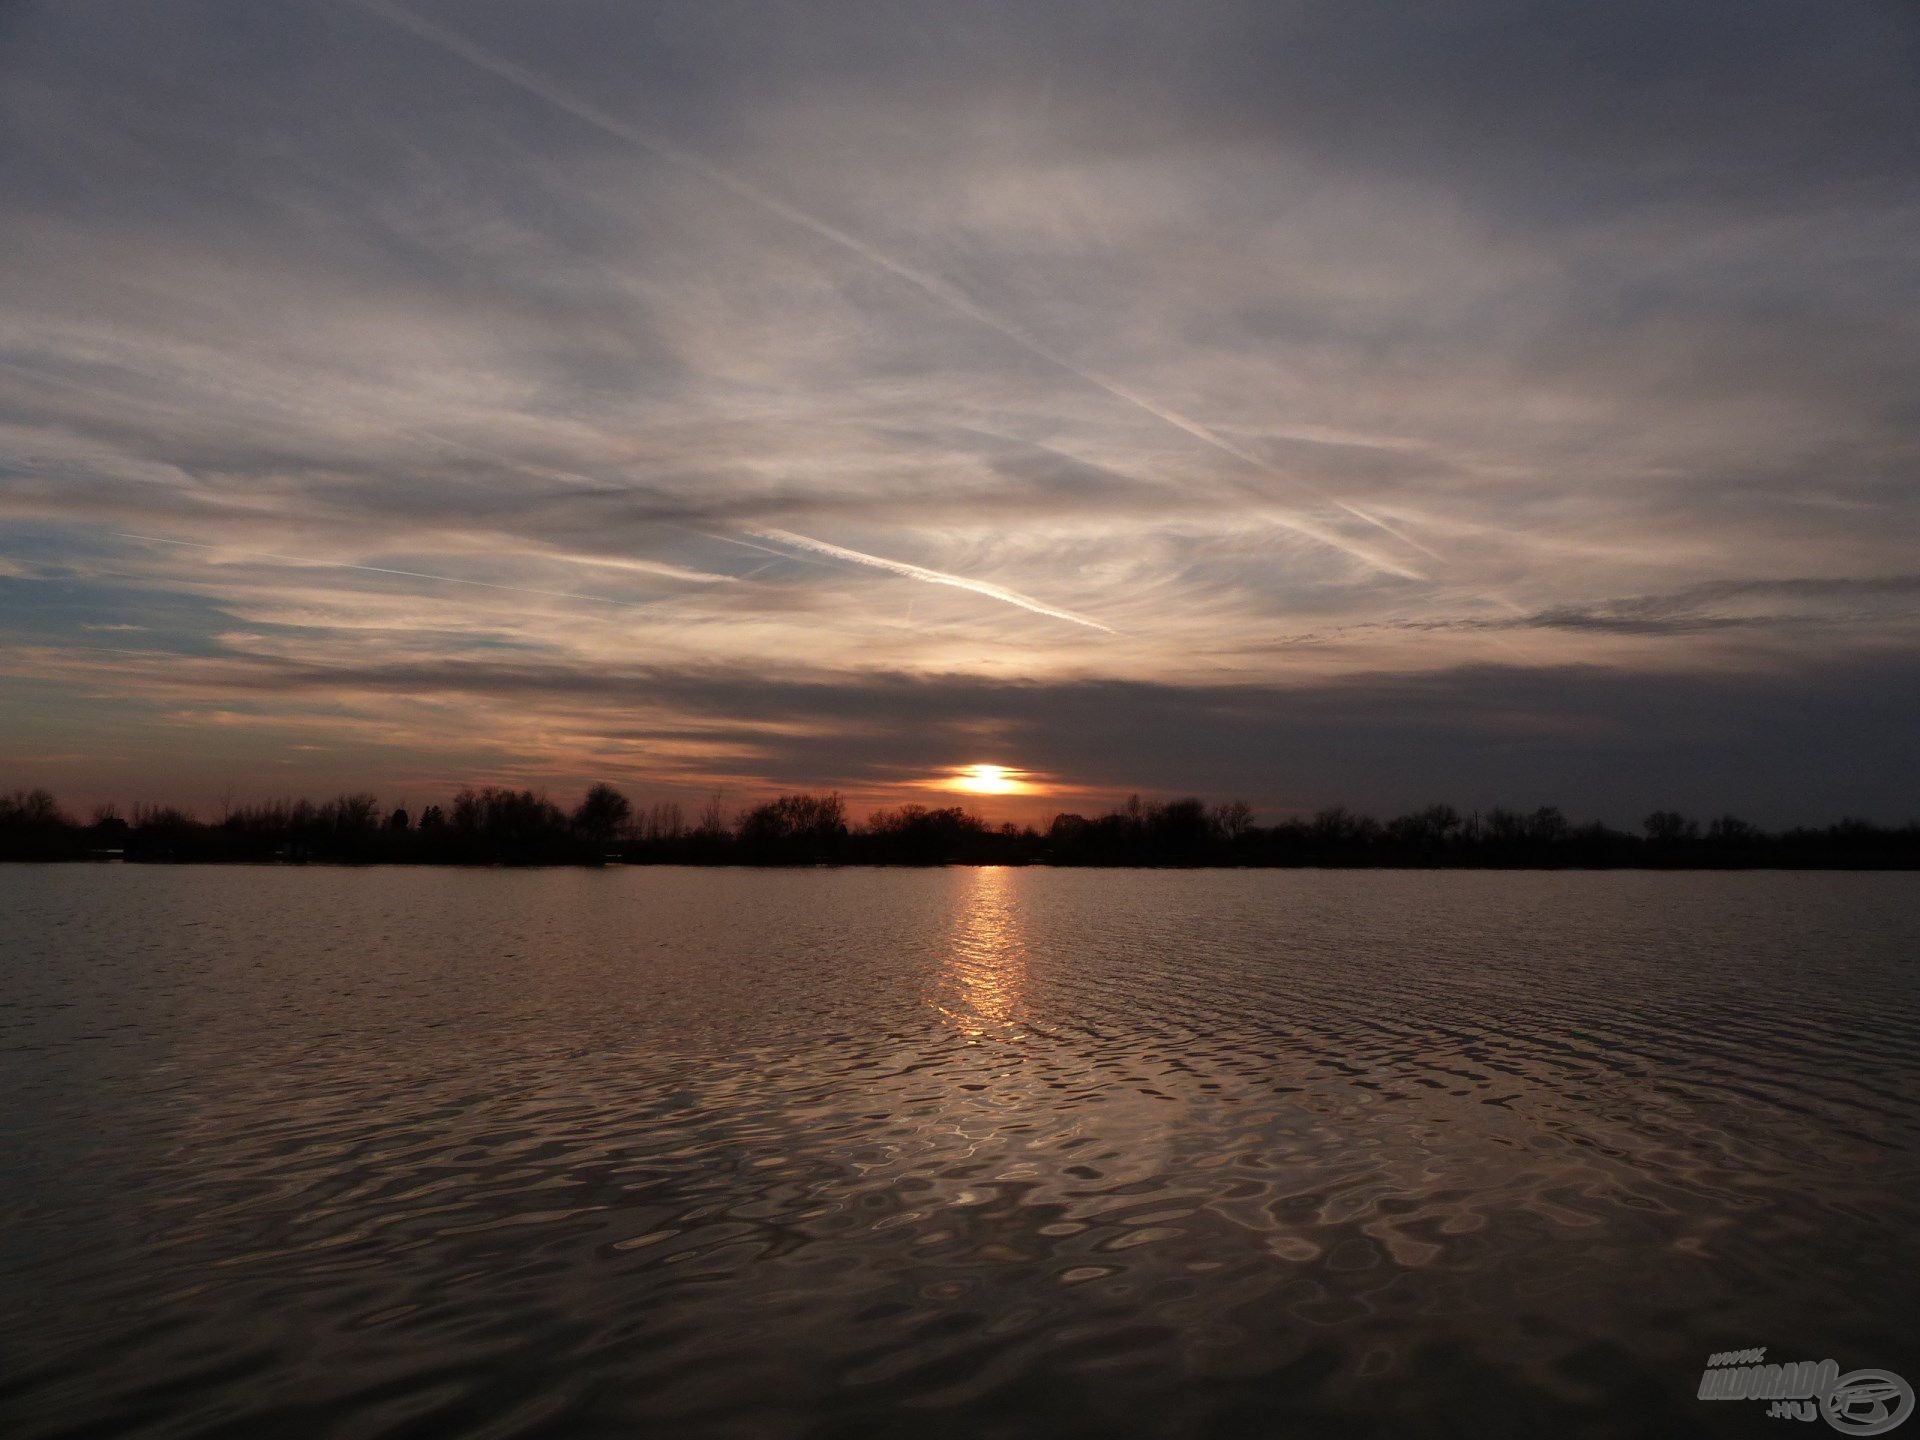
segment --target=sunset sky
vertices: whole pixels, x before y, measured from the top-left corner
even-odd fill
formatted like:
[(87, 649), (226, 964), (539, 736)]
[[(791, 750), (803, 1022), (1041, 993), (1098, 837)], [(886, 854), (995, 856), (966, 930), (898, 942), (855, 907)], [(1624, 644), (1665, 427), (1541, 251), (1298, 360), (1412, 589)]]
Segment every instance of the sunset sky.
[(925, 800), (960, 766), (1009, 766), (1017, 783), (966, 802), (998, 819), (1104, 805), (1129, 791), (1247, 798), (1268, 818), (1321, 806), (1544, 804), (1624, 822), (1659, 804), (1778, 823), (1920, 810), (1920, 9), (1908, 3), (918, 3), (732, 3), (28, 0), (0, 14), (0, 786), (46, 784), (73, 806), (365, 790), (416, 804), (486, 780), (569, 792), (605, 778), (641, 801), (837, 787), (862, 807)]

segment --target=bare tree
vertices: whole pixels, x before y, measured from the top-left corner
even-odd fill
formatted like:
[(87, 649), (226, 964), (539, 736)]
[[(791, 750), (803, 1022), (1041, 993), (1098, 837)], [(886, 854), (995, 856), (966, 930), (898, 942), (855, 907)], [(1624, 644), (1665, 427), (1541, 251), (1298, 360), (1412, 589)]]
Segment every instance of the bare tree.
[(1239, 800), (1214, 805), (1211, 814), (1211, 822), (1215, 830), (1223, 840), (1230, 844), (1239, 841), (1253, 827), (1254, 813), (1248, 802)]
[(573, 829), (586, 838), (602, 845), (611, 843), (624, 832), (632, 817), (632, 807), (627, 798), (611, 785), (602, 782), (592, 785), (572, 816)]

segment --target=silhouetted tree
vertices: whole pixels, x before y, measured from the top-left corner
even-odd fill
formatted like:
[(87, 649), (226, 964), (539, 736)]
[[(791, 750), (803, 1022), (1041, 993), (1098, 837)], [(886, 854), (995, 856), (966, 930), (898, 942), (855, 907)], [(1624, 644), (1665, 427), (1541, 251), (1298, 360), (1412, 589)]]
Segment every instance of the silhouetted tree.
[(704, 837), (716, 839), (729, 833), (723, 794), (717, 790), (711, 795), (703, 806), (696, 824), (696, 833)]
[(958, 807), (932, 809), (915, 803), (873, 813), (866, 828), (863, 853), (878, 860), (915, 864), (945, 863), (984, 857), (988, 831), (984, 821)]
[(911, 804), (874, 813), (865, 827), (850, 831), (839, 795), (786, 794), (746, 811), (731, 834), (711, 803), (690, 833), (672, 801), (650, 806), (637, 826), (623, 797), (589, 795), (571, 817), (532, 790), (463, 789), (448, 813), (428, 805), (410, 830), (403, 809), (383, 814), (371, 795), (346, 793), (318, 805), (305, 799), (222, 805), (220, 819), (207, 825), (171, 806), (136, 805), (128, 823), (109, 805), (77, 825), (45, 790), (0, 793), (0, 859), (75, 859), (123, 855), (130, 861), (397, 861), (459, 863), (599, 863), (607, 858), (695, 863), (1052, 863), (1070, 865), (1249, 864), (1253, 865), (1920, 868), (1920, 824), (1891, 829), (1855, 818), (1773, 834), (1726, 814), (1704, 828), (1673, 811), (1654, 812), (1639, 836), (1592, 823), (1575, 827), (1553, 806), (1526, 811), (1495, 808), (1467, 818), (1438, 805), (1381, 823), (1338, 806), (1261, 828), (1242, 801), (1210, 808), (1194, 798), (1155, 802), (1136, 796), (1104, 815), (1057, 814), (1044, 835), (1009, 822), (991, 825), (962, 808)]
[(835, 858), (847, 833), (843, 803), (839, 795), (786, 794), (744, 813), (738, 828), (738, 838), (749, 858), (759, 861), (782, 860), (821, 861)]
[(683, 810), (677, 801), (656, 802), (647, 808), (642, 819), (636, 827), (641, 838), (653, 842), (674, 842), (682, 838), (687, 831)]
[(1073, 813), (1059, 813), (1053, 818), (1048, 831), (1048, 838), (1057, 844), (1076, 845), (1083, 840), (1090, 827), (1090, 823), (1085, 816)]
[(344, 836), (360, 836), (379, 828), (380, 810), (378, 798), (372, 794), (356, 793), (341, 795), (321, 806), (317, 818), (322, 828)]
[(1180, 863), (1196, 863), (1210, 857), (1215, 834), (1205, 803), (1197, 798), (1185, 798), (1147, 808), (1144, 819), (1148, 855), (1152, 860)]
[(1458, 811), (1448, 805), (1434, 805), (1395, 818), (1384, 827), (1385, 840), (1392, 848), (1396, 863), (1439, 863), (1463, 842), (1467, 827)]
[(1537, 845), (1550, 846), (1566, 840), (1571, 828), (1564, 815), (1557, 807), (1549, 806), (1536, 809), (1526, 822), (1526, 834), (1528, 839)]
[(71, 823), (61, 810), (54, 795), (45, 789), (14, 790), (11, 794), (0, 795), (0, 828), (53, 830)]
[(455, 798), (450, 825), (468, 858), (514, 863), (529, 863), (581, 857), (570, 843), (572, 836), (568, 818), (547, 798), (532, 791), (489, 787), (463, 790)]
[(63, 812), (51, 792), (43, 789), (17, 790), (0, 796), (0, 855), (9, 858), (59, 858), (79, 849), (79, 836), (73, 823)]
[(632, 807), (626, 797), (609, 784), (595, 783), (588, 791), (572, 817), (574, 827), (577, 832), (594, 843), (605, 846), (624, 832), (630, 822)]
[(1673, 811), (1655, 811), (1647, 816), (1643, 822), (1643, 827), (1649, 840), (1660, 845), (1677, 844), (1694, 838), (1697, 834), (1697, 825), (1685, 816)]
[(1498, 806), (1489, 809), (1481, 819), (1481, 829), (1488, 842), (1498, 847), (1513, 848), (1523, 841), (1527, 833), (1527, 825), (1524, 817), (1517, 812)]
[(1386, 833), (1393, 840), (1400, 843), (1431, 847), (1443, 844), (1462, 828), (1461, 816), (1451, 806), (1437, 805), (1398, 817), (1387, 824)]
[(1748, 847), (1758, 839), (1761, 833), (1757, 827), (1744, 820), (1730, 814), (1721, 816), (1710, 823), (1707, 829), (1706, 838), (1712, 844), (1735, 849)]
[(1251, 806), (1244, 801), (1237, 800), (1213, 806), (1211, 814), (1212, 825), (1219, 838), (1228, 845), (1237, 845), (1253, 827), (1255, 817)]
[(95, 848), (106, 850), (123, 847), (131, 827), (125, 819), (121, 817), (116, 806), (109, 803), (95, 807), (89, 830), (89, 840)]

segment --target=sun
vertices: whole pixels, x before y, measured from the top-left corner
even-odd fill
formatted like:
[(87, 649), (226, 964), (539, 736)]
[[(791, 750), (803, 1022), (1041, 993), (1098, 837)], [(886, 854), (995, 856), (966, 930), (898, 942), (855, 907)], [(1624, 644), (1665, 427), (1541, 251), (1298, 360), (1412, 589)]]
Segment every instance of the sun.
[(1034, 787), (1022, 778), (1026, 772), (995, 764), (980, 763), (960, 767), (946, 783), (946, 788), (977, 795), (1010, 795), (1031, 793)]

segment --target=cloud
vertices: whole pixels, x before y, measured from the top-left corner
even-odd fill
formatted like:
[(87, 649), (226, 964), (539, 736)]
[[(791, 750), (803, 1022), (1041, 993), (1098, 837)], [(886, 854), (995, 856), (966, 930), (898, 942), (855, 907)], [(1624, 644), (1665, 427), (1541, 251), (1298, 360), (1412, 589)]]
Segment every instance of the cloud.
[[(1157, 792), (1250, 797), (1269, 815), (1346, 802), (1390, 814), (1436, 799), (1462, 805), (1553, 803), (1623, 824), (1660, 805), (1707, 813), (1731, 808), (1772, 823), (1857, 812), (1899, 822), (1920, 770), (1909, 722), (1920, 684), (1910, 653), (1708, 678), (1598, 667), (1466, 666), (1414, 676), (1364, 676), (1292, 686), (1248, 682), (1181, 686), (1124, 680), (1014, 681), (959, 674), (641, 666), (591, 673), (536, 657), (475, 656), (324, 665), (264, 651), (231, 648), (186, 662), (152, 655), (153, 693), (197, 696), (234, 726), (298, 730), (315, 716), (363, 715), (395, 747), (417, 746), (416, 711), (449, 727), (439, 741), (457, 754), (499, 746), (515, 771), (561, 785), (634, 767), (663, 784), (694, 790), (722, 782), (748, 794), (801, 785), (832, 785), (872, 798), (981, 757), (1062, 778), (1065, 786), (1023, 808), (1097, 805), (1150, 774)], [(42, 677), (88, 685), (89, 664), (48, 651)]]
[[(242, 559), (264, 561), (279, 565), (327, 568), (430, 581), (440, 584), (463, 585), (512, 593), (593, 603), (600, 598), (580, 593), (499, 584), (462, 577), (453, 577), (413, 570), (250, 551), (228, 552)], [(188, 541), (118, 532), (112, 538), (140, 541), (149, 544), (175, 545), (220, 552), (225, 548)], [(642, 574), (672, 573), (665, 567), (644, 567)], [(603, 561), (602, 565), (616, 565), (620, 562)]]
[[(858, 234), (832, 224), (703, 157), (584, 102), (536, 72), (493, 53), (463, 35), (383, 0), (350, 0), (355, 5), (544, 100), (577, 119), (707, 181), (784, 221), (848, 252), (911, 287), (955, 315), (989, 329), (1031, 355), (1266, 476), (1303, 489), (1347, 516), (1437, 560), (1445, 557), (1403, 531), (1286, 470), (1227, 435), (1072, 358), (1025, 328), (982, 304), (946, 278), (902, 260)], [(1324, 527), (1307, 526), (1280, 512), (1269, 518), (1391, 574), (1419, 580), (1424, 576)]]
[[(1920, 574), (1878, 576), (1763, 578), (1709, 582), (1674, 592), (1554, 607), (1511, 619), (1446, 622), (1469, 628), (1529, 628), (1608, 631), (1628, 635), (1666, 635), (1725, 628), (1780, 630), (1799, 625), (1858, 626), (1876, 621), (1919, 620)], [(1772, 608), (1759, 611), (1740, 607), (1752, 601), (1768, 602)]]
[(1031, 597), (988, 583), (870, 554), (778, 529), (758, 529), (748, 533), (788, 546), (932, 584), (949, 586), (992, 598), (1028, 611), (1112, 634), (1110, 627), (1088, 617), (1048, 605)]
[[(236, 656), (339, 675), (512, 655), (553, 679), (535, 708), (569, 755), (616, 743), (622, 721), (559, 679), (695, 671), (941, 676), (1065, 697), (1141, 685), (1208, 734), (1220, 685), (1295, 695), (1367, 685), (1380, 704), (1416, 703), (1426, 676), (1582, 672), (1738, 694), (1754, 675), (1817, 677), (1912, 644), (1911, 556), (1920, 538), (1919, 190), (1906, 138), (1920, 123), (1920, 19), (1903, 7), (1811, 7), (1785, 0), (1423, 7), (1142, 3), (647, 8), (594, 0), (542, 14), (498, 0), (256, 8), (231, 0), (185, 0), (165, 13), (46, 5), (14, 8), (0, 55), (0, 215), (0, 569), (10, 589), (0, 640), (53, 730), (106, 700), (123, 716), (209, 711)], [(509, 670), (482, 667), (498, 698), (464, 683), (378, 714), (343, 689), (322, 717), (254, 696), (251, 726), (351, 726), (360, 748), (444, 777), (458, 733), (465, 763), (543, 745)], [(689, 758), (685, 728), (779, 724), (737, 686), (678, 702), (670, 754), (628, 757), (636, 783), (859, 770), (858, 713), (819, 713), (799, 740)], [(1140, 744), (1047, 765), (1091, 783), (1163, 787), (1198, 772), (1179, 724), (1144, 720)], [(1403, 727), (1405, 772), (1453, 775), (1463, 739)], [(1751, 769), (1757, 809), (1800, 783)], [(1630, 786), (1648, 752), (1610, 750)], [(1853, 762), (1823, 761), (1838, 795)]]

